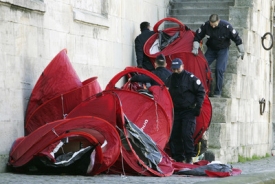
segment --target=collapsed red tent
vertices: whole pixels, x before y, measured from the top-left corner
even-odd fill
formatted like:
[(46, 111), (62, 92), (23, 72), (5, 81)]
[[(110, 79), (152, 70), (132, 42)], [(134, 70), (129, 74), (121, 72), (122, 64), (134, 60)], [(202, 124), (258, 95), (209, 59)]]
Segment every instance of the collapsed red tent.
[[(126, 69), (120, 72), (112, 78), (106, 87), (106, 90), (112, 90), (116, 92), (119, 96), (123, 104), (123, 109), (128, 118), (133, 122), (146, 133), (163, 149), (168, 141), (169, 139), (172, 128), (173, 116), (173, 104), (169, 93), (163, 82), (157, 76), (152, 73), (145, 70), (133, 67), (127, 67)], [(144, 74), (150, 77), (158, 83), (159, 85), (149, 87), (147, 94), (151, 94), (153, 98), (146, 95), (141, 95), (136, 91), (129, 90), (129, 86), (123, 85), (120, 90), (117, 90), (116, 84), (124, 77), (134, 72), (137, 72), (141, 74)], [(149, 121), (150, 118), (152, 118), (150, 122)]]
[[(122, 150), (121, 155), (115, 164), (109, 168), (109, 173), (124, 173), (135, 175), (138, 173), (144, 175), (168, 176), (172, 174), (174, 169), (173, 169), (171, 160), (167, 154), (162, 151), (163, 148), (168, 140), (170, 132), (170, 127), (168, 119), (163, 110), (159, 105), (155, 106), (155, 102), (150, 98), (138, 93), (119, 89), (114, 89), (112, 90), (106, 90), (92, 97), (79, 105), (68, 114), (67, 118), (90, 115), (100, 117), (106, 120), (116, 127), (121, 136), (122, 145), (121, 150)], [(145, 155), (149, 155), (153, 152), (161, 158), (153, 167), (150, 159), (146, 158), (142, 152), (142, 147), (145, 147), (150, 152)], [(129, 113), (137, 106), (147, 112), (144, 113), (143, 111), (137, 112), (140, 116), (136, 117), (136, 113)], [(143, 119), (147, 115), (148, 124), (142, 129), (139, 119)], [(156, 116), (155, 112), (152, 116), (152, 111), (157, 111), (159, 122), (156, 122)], [(133, 130), (135, 135), (139, 134), (137, 139), (130, 135)], [(128, 104), (129, 100), (132, 100), (132, 104)], [(144, 146), (144, 139), (148, 140)], [(141, 127), (141, 128), (135, 127), (131, 127), (136, 125)], [(129, 119), (133, 119), (133, 122), (129, 122)], [(156, 143), (160, 144), (162, 148), (159, 147)]]
[[(97, 80), (97, 77), (92, 77), (92, 78), (85, 80), (82, 84), (82, 86), (77, 88), (70, 91), (65, 92), (54, 97), (46, 101), (34, 110), (32, 114), (28, 116), (28, 118), (26, 121), (25, 130), (26, 128), (26, 134), (30, 133), (41, 126), (49, 122), (56, 121), (54, 120), (64, 119), (69, 112), (75, 107), (83, 101), (87, 99), (89, 97), (93, 95), (102, 91), (100, 86)], [(59, 69), (62, 70), (62, 68)]]
[[(167, 68), (170, 69), (171, 65), (171, 61), (176, 58), (182, 59), (184, 66), (186, 70), (191, 72), (199, 78), (202, 82), (204, 86), (207, 94), (209, 92), (211, 79), (211, 71), (203, 54), (199, 48), (199, 52), (197, 56), (195, 56), (191, 53), (193, 45), (194, 32), (176, 18), (169, 17), (160, 20), (155, 24), (153, 29), (155, 34), (150, 37), (147, 41), (144, 46), (144, 51), (146, 55), (150, 58), (152, 63), (153, 63), (157, 55), (162, 54), (165, 56), (167, 63)], [(173, 27), (162, 30), (159, 30), (159, 26), (165, 21), (169, 21), (177, 24), (179, 27)], [(172, 37), (175, 36), (175, 39), (171, 40), (172, 42), (167, 41), (163, 43), (158, 43), (161, 42), (162, 34), (165, 34)], [(165, 44), (165, 47), (162, 47), (162, 44)]]
[(25, 131), (26, 135), (27, 135), (39, 127), (45, 124), (59, 119), (63, 119), (72, 109), (82, 101), (91, 96), (97, 93), (102, 91), (100, 86), (97, 81), (97, 77), (93, 77), (81, 82), (78, 76), (72, 66), (67, 55), (67, 49), (61, 50), (48, 65), (42, 73), (35, 85), (34, 89), (32, 91), (29, 102), (27, 107), (25, 121)]
[[(98, 174), (106, 170), (115, 163), (120, 153), (120, 138), (114, 127), (108, 122), (100, 118), (93, 116), (83, 116), (74, 118), (56, 121), (42, 126), (37, 129), (26, 137), (17, 139), (10, 150), (9, 164), (10, 166), (26, 172), (30, 166), (35, 167), (45, 172), (52, 171), (57, 171), (58, 169), (62, 172), (72, 165), (71, 169), (74, 174), (78, 172), (75, 167), (79, 168), (82, 172), (78, 174), (91, 175)], [(84, 150), (90, 150), (82, 162), (75, 164), (78, 160), (83, 159), (83, 155), (75, 156), (75, 155)], [(74, 152), (74, 157), (67, 158), (70, 152)]]
[(82, 86), (82, 84), (78, 76), (73, 68), (67, 55), (67, 50), (63, 49), (56, 55), (44, 70), (35, 85), (32, 91), (28, 104), (26, 112), (25, 120), (28, 120), (32, 113), (41, 105), (45, 102), (54, 97)]

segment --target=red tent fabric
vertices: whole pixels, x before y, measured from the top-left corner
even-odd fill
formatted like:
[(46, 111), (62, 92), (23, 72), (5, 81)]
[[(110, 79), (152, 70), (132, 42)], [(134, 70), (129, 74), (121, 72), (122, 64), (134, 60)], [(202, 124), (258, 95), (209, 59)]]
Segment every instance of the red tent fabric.
[(10, 153), (9, 161), (9, 165), (16, 168), (23, 166), (33, 159), (35, 157), (43, 155), (47, 155), (49, 159), (54, 160), (50, 155), (51, 149), (47, 148), (65, 138), (70, 138), (68, 139), (75, 138), (71, 141), (77, 142), (78, 139), (84, 141), (79, 138), (84, 138), (88, 141), (87, 145), (91, 145), (95, 146), (96, 155), (95, 158), (95, 163), (92, 170), (86, 174), (93, 175), (98, 174), (106, 170), (115, 163), (120, 153), (120, 148), (121, 144), (119, 135), (113, 126), (108, 122), (102, 119), (97, 117), (87, 116), (80, 116), (82, 117), (70, 118), (72, 119), (59, 120), (42, 126), (24, 138), (18, 139), (12, 147)]
[[(123, 132), (126, 135), (124, 116), (126, 115), (130, 120), (131, 118), (137, 126), (141, 127), (139, 119), (142, 119), (144, 113), (142, 111), (135, 113), (130, 113), (133, 109), (138, 107), (145, 110), (149, 113), (148, 119), (148, 124), (143, 128), (144, 132), (151, 136), (153, 140), (154, 140), (163, 147), (167, 142), (170, 132), (170, 125), (167, 126), (168, 118), (164, 116), (164, 111), (158, 104), (159, 124), (159, 130), (156, 130), (155, 118), (156, 114), (152, 115), (148, 112), (153, 112), (146, 107), (156, 108), (153, 100), (135, 92), (115, 89), (112, 90), (106, 90), (93, 96), (80, 104), (68, 114), (67, 118), (71, 118), (81, 116), (96, 116), (106, 120), (115, 127), (120, 134)], [(147, 166), (135, 151), (127, 137), (123, 138), (124, 140), (123, 146), (121, 148), (121, 155), (112, 167), (109, 168), (109, 173), (115, 173), (126, 174), (124, 173), (135, 175), (138, 173), (143, 175), (154, 176), (168, 176), (172, 174), (174, 169), (173, 169), (170, 157), (159, 148), (162, 155), (162, 161), (158, 165), (161, 169), (163, 173), (161, 173)], [(129, 100), (134, 99), (141, 102), (138, 104), (133, 101), (133, 104), (128, 104), (127, 96)], [(140, 114), (140, 116), (132, 118), (137, 114)], [(103, 106), (105, 110), (102, 110)]]
[[(133, 67), (127, 67), (126, 69), (114, 76), (106, 86), (106, 90), (111, 90), (118, 94), (121, 101), (123, 105), (122, 107), (124, 112), (128, 118), (146, 133), (163, 149), (168, 141), (169, 139), (172, 128), (173, 116), (173, 104), (169, 93), (162, 80), (152, 73), (146, 70)], [(155, 97), (152, 99), (147, 96), (139, 94), (137, 91), (132, 91), (127, 88), (126, 89), (124, 84), (121, 89), (116, 88), (116, 85), (121, 78), (133, 72), (137, 72), (149, 76), (159, 84), (151, 87), (147, 90)]]
[(136, 125), (154, 140), (155, 143), (162, 149), (163, 149), (169, 140), (170, 135), (172, 128), (168, 118), (163, 108), (159, 105), (155, 103), (155, 101), (144, 95), (139, 94), (135, 92), (122, 90), (112, 90), (118, 95), (121, 102), (123, 111), (127, 118)]
[(27, 107), (25, 120), (28, 120), (30, 115), (41, 105), (45, 102), (54, 97), (82, 86), (82, 84), (78, 76), (72, 66), (67, 55), (67, 50), (63, 49), (58, 53), (44, 70), (35, 85), (32, 91), (29, 102)]
[[(160, 172), (147, 166), (145, 162), (141, 159), (127, 136), (125, 137), (127, 143), (123, 143), (129, 146), (122, 146), (122, 155), (114, 165), (108, 170), (112, 173), (119, 173), (123, 172), (128, 174), (132, 174), (136, 175), (137, 173), (148, 176), (168, 176), (172, 174), (174, 170), (171, 159), (163, 150), (169, 139), (173, 120), (173, 106), (171, 98), (168, 91), (161, 80), (155, 75), (145, 70), (132, 67), (127, 67), (126, 69), (113, 77), (108, 84), (105, 89), (106, 90), (114, 92), (120, 100), (123, 111), (127, 118), (143, 131), (145, 134), (149, 135), (156, 144), (157, 145), (162, 156), (162, 159), (158, 166), (162, 172)], [(152, 94), (153, 98), (147, 96), (139, 93), (131, 88), (131, 84), (124, 84), (120, 87), (116, 86), (121, 79), (130, 75), (134, 73), (144, 74), (150, 77), (158, 83), (158, 86), (153, 86), (148, 89), (148, 92)], [(123, 133), (127, 135), (127, 131), (125, 128), (125, 121), (118, 127), (125, 132)]]
[(208, 96), (209, 95), (205, 95), (205, 97), (204, 101), (202, 105), (200, 116), (196, 117), (196, 128), (194, 134), (193, 133), (194, 143), (195, 145), (198, 144), (202, 137), (204, 132), (209, 128), (212, 117), (212, 107), (211, 102)]
[(94, 116), (99, 117), (107, 121), (112, 125), (115, 127), (121, 122), (123, 121), (123, 114), (121, 106), (121, 103), (118, 97), (114, 92), (110, 91), (102, 91), (102, 92), (92, 96), (81, 103), (77, 106), (68, 114), (66, 118), (73, 118), (81, 116)]
[[(173, 162), (169, 156), (161, 149), (158, 150), (161, 152), (162, 158), (161, 162), (158, 165), (162, 172), (159, 172), (147, 166), (145, 162), (141, 159), (135, 151), (134, 148), (130, 147), (130, 149), (125, 148), (127, 147), (122, 147), (122, 153), (115, 164), (111, 167), (110, 166), (109, 173), (112, 174), (123, 174), (134, 175), (153, 176), (157, 176), (162, 177), (171, 176), (174, 172)], [(127, 137), (126, 141), (131, 145), (132, 144), (127, 141), (129, 141)]]
[[(201, 80), (205, 88), (207, 93), (209, 92), (211, 79), (211, 71), (203, 54), (199, 48), (199, 54), (195, 57), (191, 52), (193, 47), (194, 31), (190, 30), (181, 22), (175, 18), (169, 17), (161, 20), (156, 23), (154, 27), (155, 34), (150, 37), (147, 41), (144, 46), (144, 51), (146, 55), (150, 58), (152, 63), (153, 63), (157, 55), (162, 54), (165, 56), (167, 63), (167, 68), (170, 69), (171, 65), (171, 61), (176, 58), (182, 59), (184, 66), (186, 70), (191, 72)], [(178, 32), (179, 32), (179, 37), (169, 45), (162, 50), (158, 52), (151, 54), (150, 50), (155, 41), (158, 39), (160, 30), (158, 30), (159, 26), (166, 21), (170, 21), (179, 25), (176, 27), (168, 28), (162, 31), (167, 34), (171, 36)]]
[(92, 77), (92, 78), (85, 80), (82, 84), (82, 86), (77, 88), (70, 91), (65, 92), (61, 94), (57, 95), (49, 100), (46, 101), (41, 105), (35, 109), (31, 115), (29, 115), (25, 125), (26, 135), (27, 135), (46, 123), (61, 119), (64, 119), (69, 112), (79, 104), (83, 101), (87, 99), (89, 97), (102, 91), (100, 86), (97, 80), (97, 77)]

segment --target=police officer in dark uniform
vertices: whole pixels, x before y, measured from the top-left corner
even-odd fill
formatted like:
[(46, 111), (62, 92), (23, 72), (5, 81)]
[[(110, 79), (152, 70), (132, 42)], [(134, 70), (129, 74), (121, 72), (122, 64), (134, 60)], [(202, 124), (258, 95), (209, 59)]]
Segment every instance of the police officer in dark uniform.
[[(172, 73), (171, 71), (166, 68), (167, 65), (165, 57), (163, 54), (161, 54), (157, 56), (154, 64), (156, 69), (151, 72), (153, 73), (157, 76), (165, 83), (165, 82), (167, 79)], [(131, 82), (135, 82), (150, 83), (152, 85), (157, 85), (157, 82), (156, 82), (151, 78), (145, 75), (134, 75), (130, 80)]]
[(192, 159), (196, 154), (194, 148), (194, 144), (193, 135), (195, 130), (196, 124), (196, 116), (199, 116), (204, 99), (205, 93), (204, 87), (199, 79), (191, 73), (185, 70), (182, 60), (177, 58), (172, 61), (171, 67), (173, 74), (166, 80), (166, 86), (168, 87), (174, 106), (174, 119), (172, 131), (169, 143), (172, 158), (177, 161), (181, 162), (185, 160), (186, 163), (192, 163)]
[(242, 43), (242, 39), (239, 36), (238, 32), (234, 29), (230, 23), (224, 20), (220, 20), (217, 14), (213, 14), (209, 17), (209, 21), (205, 22), (196, 32), (193, 44), (193, 48), (192, 52), (194, 55), (198, 55), (199, 43), (206, 35), (207, 40), (206, 44), (207, 46), (207, 50), (205, 56), (208, 62), (209, 66), (210, 66), (216, 58), (216, 67), (215, 71), (216, 79), (216, 84), (214, 93), (214, 97), (219, 97), (221, 96), (223, 80), (223, 75), (226, 69), (227, 65), (228, 58), (229, 52), (229, 47), (231, 43), (230, 40), (234, 41), (238, 49), (239, 53), (238, 58), (240, 55), (243, 60), (244, 52), (244, 47)]
[(149, 58), (145, 54), (143, 50), (144, 45), (147, 40), (154, 34), (154, 31), (152, 31), (148, 28), (150, 28), (150, 23), (148, 22), (142, 22), (140, 25), (141, 34), (136, 37), (135, 40), (135, 47), (137, 63), (137, 67), (142, 68), (143, 68), (150, 71), (154, 70), (154, 67), (152, 63), (151, 63)]

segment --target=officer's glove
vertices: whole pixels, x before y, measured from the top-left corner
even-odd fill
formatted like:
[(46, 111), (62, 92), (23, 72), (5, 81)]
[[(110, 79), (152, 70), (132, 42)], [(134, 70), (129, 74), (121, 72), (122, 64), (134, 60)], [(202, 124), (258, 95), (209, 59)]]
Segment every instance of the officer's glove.
[(239, 52), (238, 57), (239, 58), (240, 56), (243, 61), (244, 53), (244, 48), (243, 44), (241, 44), (237, 46)]
[(193, 44), (193, 50), (191, 51), (195, 56), (199, 54), (198, 53), (199, 45), (200, 45), (198, 41), (194, 41)]
[(137, 68), (138, 67), (139, 68), (143, 68), (143, 65), (142, 64), (138, 64)]
[(199, 116), (200, 115), (201, 107), (197, 106), (194, 108), (194, 114), (195, 116)]

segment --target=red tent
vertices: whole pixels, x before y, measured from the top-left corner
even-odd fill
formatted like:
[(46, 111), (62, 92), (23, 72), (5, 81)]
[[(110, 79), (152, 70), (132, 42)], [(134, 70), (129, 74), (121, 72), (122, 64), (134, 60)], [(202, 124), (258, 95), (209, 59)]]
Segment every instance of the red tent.
[[(40, 127), (27, 136), (16, 140), (11, 149), (9, 160), (9, 165), (19, 169), (29, 164), (34, 158), (44, 160), (45, 156), (51, 163), (52, 169), (57, 167), (56, 163), (57, 157), (55, 157), (66, 153), (54, 152), (58, 145), (62, 142), (63, 152), (76, 152), (83, 148), (92, 147), (94, 150), (94, 156), (92, 159), (92, 154), (89, 155), (88, 163), (86, 169), (86, 173), (83, 174), (93, 175), (98, 174), (106, 170), (115, 163), (120, 153), (120, 138), (114, 127), (108, 122), (100, 118), (93, 116), (83, 116), (79, 117), (52, 122)], [(22, 171), (26, 172), (26, 169)]]
[[(171, 61), (176, 58), (182, 59), (184, 66), (186, 70), (191, 72), (201, 80), (204, 86), (207, 94), (209, 92), (211, 79), (211, 71), (205, 58), (201, 50), (199, 48), (199, 55), (195, 56), (191, 53), (193, 46), (194, 32), (187, 27), (181, 22), (175, 18), (170, 17), (162, 19), (155, 24), (153, 29), (156, 33), (150, 37), (147, 41), (144, 46), (144, 51), (146, 55), (150, 58), (152, 63), (153, 63), (157, 55), (162, 54), (166, 57), (167, 64), (167, 68), (170, 69), (171, 65)], [(159, 48), (159, 52), (152, 51), (152, 47), (154, 46), (156, 41), (159, 37), (161, 32), (163, 32), (168, 35), (172, 36), (176, 34), (179, 34), (177, 38), (171, 43), (161, 50)], [(161, 24), (166, 21), (170, 21), (174, 23), (178, 24), (178, 27), (173, 27), (162, 30), (158, 29)]]
[[(118, 94), (121, 101), (123, 105), (122, 107), (124, 112), (130, 120), (134, 123), (146, 133), (163, 149), (168, 141), (170, 136), (170, 133), (172, 129), (173, 115), (173, 104), (169, 93), (163, 82), (157, 76), (150, 72), (146, 70), (133, 67), (127, 67), (127, 68), (113, 77), (110, 81), (106, 87), (106, 90), (111, 90)], [(148, 90), (149, 93), (152, 94), (153, 98), (151, 98), (145, 95), (140, 95), (139, 91), (134, 91), (130, 90), (128, 85), (124, 85), (119, 90), (116, 85), (120, 79), (127, 75), (133, 73), (131, 72), (136, 72), (147, 75), (161, 85), (151, 86)], [(148, 121), (149, 118), (152, 121)]]
[(30, 115), (41, 105), (50, 99), (54, 97), (82, 86), (82, 84), (78, 76), (73, 68), (67, 55), (67, 50), (63, 49), (56, 55), (44, 70), (35, 85), (33, 89), (31, 94), (26, 112), (25, 120), (28, 120)]
[(67, 50), (63, 48), (54, 58), (48, 65), (42, 73), (35, 85), (34, 89), (32, 91), (26, 112), (25, 123), (25, 131), (26, 135), (27, 135), (39, 127), (45, 124), (56, 120), (63, 119), (74, 107), (87, 98), (97, 93), (102, 91), (100, 86), (97, 81), (97, 77), (93, 77), (81, 82), (78, 76), (73, 68), (67, 55)]
[[(34, 110), (32, 114), (28, 116), (28, 118), (26, 121), (25, 129), (27, 134), (31, 133), (33, 131), (46, 123), (61, 119), (64, 119), (69, 112), (75, 107), (83, 101), (87, 99), (89, 97), (102, 91), (100, 86), (97, 80), (97, 77), (93, 77), (89, 79), (88, 79), (83, 82), (82, 81), (82, 86), (77, 88), (70, 91), (65, 92), (54, 97), (46, 101)], [(62, 68), (59, 69), (62, 70)]]
[[(70, 118), (82, 116), (96, 116), (106, 120), (114, 126), (120, 134), (122, 143), (121, 151), (121, 155), (113, 166), (108, 169), (110, 173), (125, 173), (134, 175), (138, 173), (143, 175), (170, 176), (173, 172), (172, 162), (168, 155), (163, 150), (163, 149), (169, 139), (171, 126), (165, 112), (161, 106), (155, 104), (154, 100), (136, 92), (120, 89), (110, 89), (95, 95), (80, 104), (68, 114), (67, 118)], [(151, 143), (155, 144), (157, 151), (161, 157), (161, 162), (157, 163), (157, 167), (161, 170), (159, 171), (149, 166), (139, 148), (135, 147), (130, 136), (129, 130), (126, 127), (127, 122), (124, 118), (131, 120), (136, 125), (142, 129), (145, 134), (150, 136), (153, 140)], [(147, 123), (144, 127), (144, 121), (143, 121), (146, 116)], [(140, 108), (140, 112), (135, 110)], [(136, 113), (132, 112), (136, 111)]]

